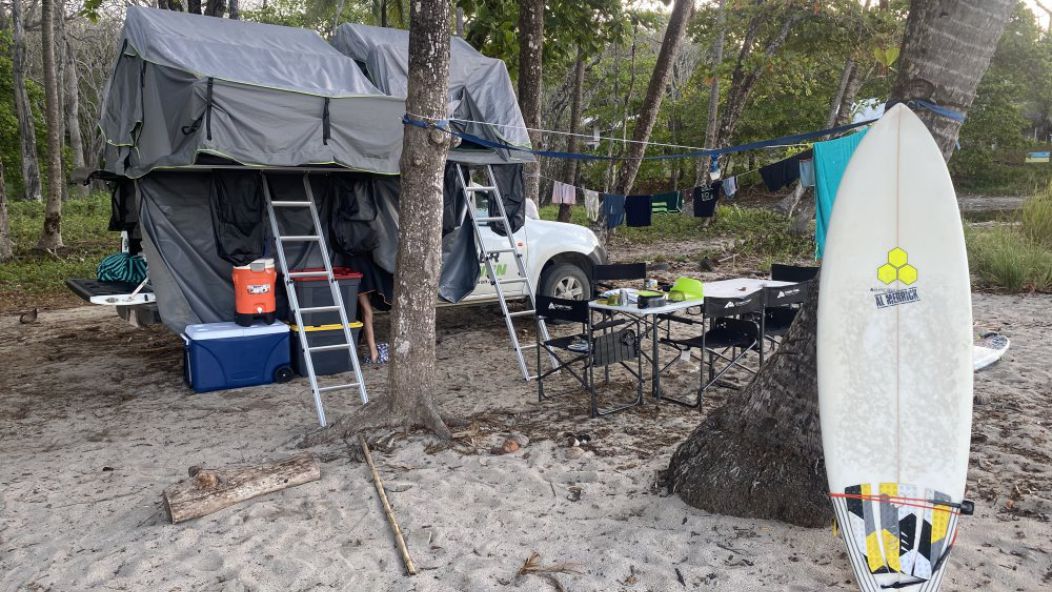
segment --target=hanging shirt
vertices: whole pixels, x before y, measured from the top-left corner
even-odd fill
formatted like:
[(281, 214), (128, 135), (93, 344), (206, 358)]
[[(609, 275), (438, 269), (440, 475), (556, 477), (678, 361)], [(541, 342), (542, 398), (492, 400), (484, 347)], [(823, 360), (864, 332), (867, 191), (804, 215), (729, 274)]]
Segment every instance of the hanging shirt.
[(626, 198), (622, 195), (610, 194), (601, 194), (601, 210), (606, 222), (606, 228), (610, 229), (619, 226), (624, 223)]
[(627, 226), (632, 227), (643, 227), (651, 225), (652, 215), (652, 195), (633, 195), (626, 198), (625, 207)]
[(654, 194), (651, 199), (652, 213), (675, 213), (680, 211), (682, 204), (680, 194), (678, 191)]
[(574, 205), (576, 201), (576, 187), (557, 181), (553, 181), (552, 196), (552, 203), (557, 204)]
[(710, 184), (705, 186), (698, 186), (693, 189), (693, 212), (695, 217), (704, 217), (709, 218), (713, 217), (717, 203), (719, 199), (722, 181), (715, 181)]
[(815, 184), (815, 180), (814, 163), (813, 159), (801, 159), (799, 162), (799, 176), (802, 187), (813, 187)]
[(822, 259), (825, 238), (838, 188), (847, 164), (867, 131), (863, 131), (837, 139), (814, 144), (814, 156), (816, 199), (816, 258)]
[(599, 218), (600, 205), (599, 198), (599, 193), (596, 191), (582, 188), (587, 216), (591, 222), (597, 222)]
[(730, 177), (722, 181), (721, 189), (724, 196), (728, 199), (732, 199), (738, 189), (736, 177)]
[(812, 157), (812, 151), (808, 150), (772, 164), (762, 167), (759, 171), (763, 179), (765, 184), (770, 191), (775, 191), (788, 185), (799, 178), (800, 174), (799, 160), (804, 159), (808, 159)]

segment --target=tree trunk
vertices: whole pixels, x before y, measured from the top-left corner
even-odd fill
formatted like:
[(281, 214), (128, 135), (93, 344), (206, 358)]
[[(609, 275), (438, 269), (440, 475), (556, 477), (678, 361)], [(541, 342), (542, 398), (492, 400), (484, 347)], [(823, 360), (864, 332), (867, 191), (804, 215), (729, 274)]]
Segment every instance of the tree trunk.
[(225, 8), (224, 0), (207, 0), (204, 14), (210, 16), (222, 18)]
[(332, 29), (330, 35), (330, 39), (335, 38), (336, 31), (340, 24), (345, 3), (345, 0), (338, 0), (336, 7), (336, 11), (334, 16)]
[(779, 520), (798, 525), (815, 527), (829, 524), (833, 514), (828, 501), (818, 417), (816, 361), (817, 281), (812, 296), (802, 309), (780, 348), (770, 357), (757, 377), (741, 393), (733, 393), (722, 407), (714, 411), (675, 452), (671, 460), (665, 484), (688, 504), (714, 513)]
[(239, 0), (229, 0), (228, 13), (228, 18), (232, 20), (240, 20)]
[(670, 18), (648, 87), (647, 93), (641, 108), (633, 135), (634, 143), (630, 144), (625, 160), (619, 174), (615, 192), (627, 195), (631, 190), (661, 105), (672, 69), (672, 65), (683, 41), (687, 23), (693, 10), (693, 0), (676, 0)]
[(23, 8), (22, 0), (13, 0), (11, 16), (13, 32), (13, 53), (12, 64), (16, 113), (19, 124), (19, 137), (21, 153), (21, 170), (24, 190), (23, 198), (27, 200), (41, 201), (42, 195), (40, 172), (37, 150), (34, 118), (25, 83), (27, 67)]
[(187, 0), (187, 10), (189, 13), (201, 15), (202, 13), (202, 4), (201, 0)]
[[(577, 135), (579, 127), (585, 69), (583, 50), (578, 46), (576, 62), (574, 68), (574, 75), (570, 113), (569, 131), (570, 135), (567, 142), (567, 151), (571, 153), (578, 153), (579, 141)], [(576, 187), (577, 179), (578, 162), (575, 158), (566, 160), (565, 182)], [(558, 216), (558, 222), (570, 222), (572, 209), (570, 204), (560, 204)]]
[[(785, 340), (743, 392), (734, 394), (724, 406), (714, 411), (673, 455), (665, 483), (689, 504), (712, 512), (779, 520), (806, 526), (826, 526), (833, 515), (828, 500), (818, 416), (816, 370), (817, 281)], [(915, 81), (919, 75), (932, 84), (932, 96), (955, 97), (969, 105), (1007, 21), (1011, 0), (953, 2), (945, 1), (913, 0), (902, 50), (902, 76)], [(926, 124), (942, 145), (953, 146), (959, 126), (947, 128), (943, 121), (927, 117)], [(982, 40), (963, 57), (960, 38), (975, 41), (983, 27)], [(976, 19), (976, 11), (983, 12), (981, 27)], [(941, 67), (952, 73), (940, 77)], [(957, 62), (970, 64), (967, 68), (958, 67)], [(924, 42), (909, 38), (919, 34)], [(967, 109), (967, 105), (955, 104), (956, 108)]]
[[(80, 120), (79, 79), (74, 51), (74, 44), (70, 42), (68, 33), (64, 33), (65, 39), (65, 64), (63, 76), (63, 80), (65, 91), (64, 96), (66, 123), (66, 129), (73, 170), (84, 168), (86, 161)], [(88, 193), (88, 187), (79, 183), (70, 188), (69, 192), (72, 197), (85, 197)]]
[(873, 69), (869, 68), (864, 75), (856, 62), (849, 78), (838, 109), (838, 114), (834, 124), (838, 126), (847, 124), (852, 120), (854, 104), (862, 85), (869, 77)]
[[(725, 0), (719, 0), (718, 9), (717, 25), (718, 31), (712, 54), (712, 80), (710, 84), (707, 122), (704, 147), (709, 148), (715, 147), (718, 135), (718, 114), (720, 86), (719, 69), (723, 60), (723, 52), (725, 37), (726, 19)], [(708, 180), (708, 175), (711, 165), (711, 158), (701, 158), (698, 163), (695, 178), (695, 186), (700, 186), (706, 184)]]
[[(519, 105), (526, 127), (532, 128), (528, 133), (533, 149), (542, 149), (542, 136), (538, 130), (541, 126), (542, 69), (544, 26), (544, 0), (522, 0), (519, 4), (519, 33), (520, 37), (519, 60), (518, 93)], [(525, 165), (526, 182), (525, 187), (526, 197), (539, 203), (540, 169), (539, 160)]]
[(10, 238), (9, 221), (7, 207), (6, 188), (3, 171), (3, 162), (0, 160), (0, 263), (4, 262), (12, 258), (13, 254), (13, 243)]
[[(963, 113), (967, 112), (974, 98), (977, 86), (988, 66), (1014, 3), (1010, 0), (912, 0), (898, 66), (898, 75), (890, 95), (893, 101), (926, 100)], [(961, 123), (920, 108), (916, 113), (929, 128), (947, 160), (955, 146)]]
[(456, 35), (461, 38), (464, 38), (464, 12), (463, 7), (458, 5), (456, 8), (456, 30)]
[(63, 192), (63, 168), (60, 131), (61, 127), (60, 101), (54, 38), (56, 9), (54, 0), (45, 0), (41, 3), (42, 17), (42, 47), (45, 90), (47, 134), (48, 179), (47, 196), (42, 234), (38, 242), (38, 249), (53, 250), (63, 246), (61, 234), (61, 211)]
[[(308, 446), (329, 442), (340, 442), (364, 428), (382, 426), (423, 426), (445, 439), (452, 437), (432, 398), (436, 388), (435, 324), (438, 283), (441, 267), (441, 227), (444, 167), (450, 144), (449, 134), (406, 124), (400, 165), (401, 179), (399, 218), (399, 244), (394, 281), (394, 302), (390, 322), (392, 343), (387, 393), (369, 403), (357, 413), (342, 417), (330, 428), (309, 434), (302, 444)], [(417, 0), (411, 3), (407, 98), (405, 110), (429, 121), (440, 121), (447, 117), (449, 54), (450, 3), (446, 0)]]
[(826, 123), (826, 128), (830, 128), (834, 126), (839, 118), (850, 82), (853, 77), (856, 67), (856, 63), (852, 58), (848, 58), (845, 62), (839, 81), (837, 91), (830, 105), (830, 109)]

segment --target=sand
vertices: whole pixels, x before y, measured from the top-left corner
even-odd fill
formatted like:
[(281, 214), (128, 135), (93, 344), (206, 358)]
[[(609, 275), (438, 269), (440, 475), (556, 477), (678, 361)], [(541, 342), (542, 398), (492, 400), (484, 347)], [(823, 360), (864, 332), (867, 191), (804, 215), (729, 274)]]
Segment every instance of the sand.
[[(134, 329), (100, 306), (41, 312), (37, 324), (23, 325), (8, 315), (0, 324), (0, 591), (151, 590), (161, 591), (222, 590), (557, 590), (557, 584), (543, 575), (515, 575), (532, 551), (544, 565), (567, 561), (576, 573), (557, 573), (558, 585), (569, 591), (612, 590), (855, 590), (846, 556), (831, 531), (713, 515), (692, 508), (653, 487), (655, 472), (665, 467), (674, 448), (705, 415), (735, 392), (716, 389), (701, 412), (654, 404), (612, 417), (588, 420), (585, 398), (567, 382), (557, 398), (538, 405), (534, 388), (519, 380), (495, 306), (440, 311), (439, 373), (444, 387), (434, 394), (445, 412), (474, 420), (452, 447), (421, 433), (395, 434), (373, 451), (420, 574), (406, 578), (366, 468), (353, 451), (341, 446), (317, 450), (323, 461), (322, 480), (259, 498), (185, 524), (171, 525), (163, 517), (159, 494), (195, 464), (218, 467), (276, 459), (295, 451), (291, 443), (313, 426), (314, 414), (304, 382), (195, 395), (182, 385), (180, 339), (158, 328)], [(1052, 296), (974, 295), (977, 331), (996, 330), (1011, 336), (1012, 349), (1001, 362), (978, 374), (969, 495), (977, 501), (976, 515), (964, 521), (943, 590), (1037, 590), (1052, 587), (1052, 413)], [(518, 452), (495, 456), (488, 451), (514, 431), (530, 438)], [(328, 396), (330, 415), (354, 410), (355, 395)], [(560, 434), (588, 432), (592, 443), (568, 449)], [(366, 370), (373, 396), (384, 391), (384, 369)], [(670, 388), (694, 384), (685, 363)], [(615, 376), (616, 387), (630, 394), (627, 382)]]

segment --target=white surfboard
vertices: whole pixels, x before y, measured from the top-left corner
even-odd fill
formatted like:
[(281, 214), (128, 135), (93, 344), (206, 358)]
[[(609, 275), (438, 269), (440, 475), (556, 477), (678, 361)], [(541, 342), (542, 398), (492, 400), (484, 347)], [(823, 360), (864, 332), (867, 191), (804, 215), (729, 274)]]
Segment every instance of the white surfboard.
[(817, 346), (821, 427), (830, 493), (858, 583), (865, 592), (885, 590), (935, 592), (939, 587), (955, 535), (966, 483), (970, 438), (973, 366), (970, 284), (962, 226), (954, 191), (942, 154), (925, 126), (904, 104), (890, 109), (863, 138), (847, 168), (837, 194), (827, 238), (820, 282)]
[(1010, 346), (1010, 341), (1008, 337), (997, 333), (986, 333), (977, 340), (973, 348), (973, 366), (975, 371), (981, 370), (995, 363), (1006, 353)]

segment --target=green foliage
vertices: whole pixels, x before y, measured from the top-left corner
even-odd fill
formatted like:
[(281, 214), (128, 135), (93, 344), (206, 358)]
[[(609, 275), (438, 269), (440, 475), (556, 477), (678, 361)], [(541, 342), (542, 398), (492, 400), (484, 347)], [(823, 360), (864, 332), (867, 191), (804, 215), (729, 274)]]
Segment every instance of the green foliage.
[(0, 265), (0, 298), (5, 309), (32, 304), (34, 298), (54, 296), (65, 292), (64, 280), (71, 277), (94, 278), (96, 265), (104, 256), (120, 250), (118, 235), (107, 230), (110, 211), (110, 199), (106, 193), (95, 193), (86, 198), (68, 200), (63, 205), (62, 235), (66, 247), (55, 256), (34, 250), (43, 225), (43, 209), (38, 202), (20, 202), (8, 203), (11, 237), (15, 246), (15, 259)]
[(983, 285), (1015, 291), (1052, 291), (1052, 185), (1048, 185), (1046, 189), (1030, 198), (1018, 214), (1003, 220), (1004, 224), (987, 229), (969, 230), (966, 235), (970, 266), (973, 273)]

